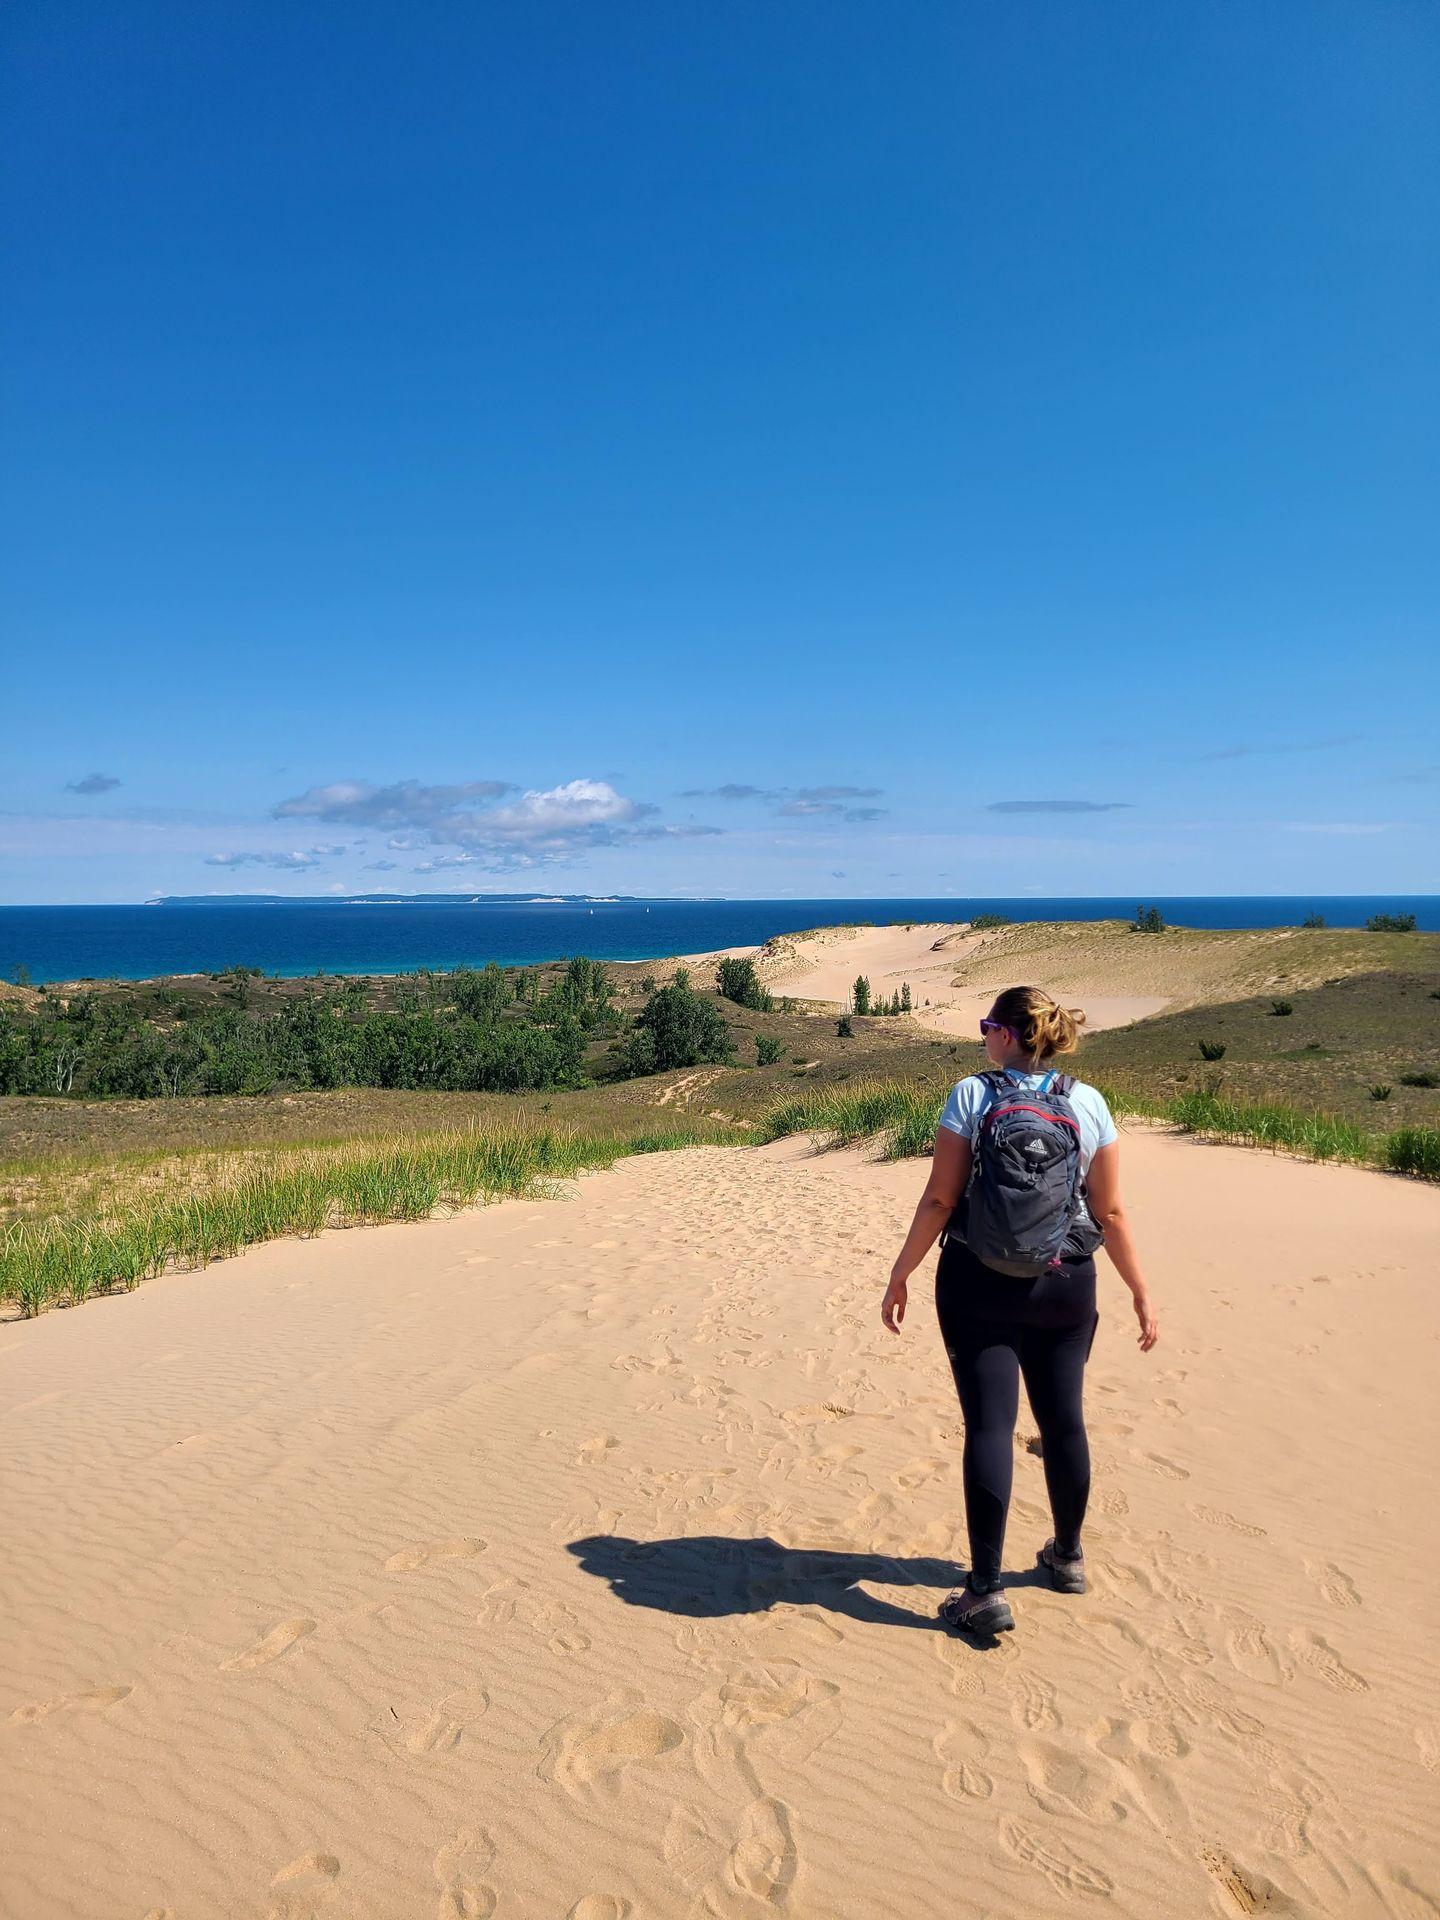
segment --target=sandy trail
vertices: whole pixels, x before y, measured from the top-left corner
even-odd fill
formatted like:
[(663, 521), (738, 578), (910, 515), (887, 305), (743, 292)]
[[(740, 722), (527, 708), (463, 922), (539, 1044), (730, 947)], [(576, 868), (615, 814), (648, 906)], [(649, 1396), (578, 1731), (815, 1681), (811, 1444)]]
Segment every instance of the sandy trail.
[(0, 1651), (0, 1911), (16, 1920), (534, 1916), (796, 1916), (803, 1920), (979, 1914), (1422, 1916), (1438, 1911), (1440, 1876), (1428, 1825), (1440, 1772), (1433, 1466), (1440, 1193), (1397, 1181), (1132, 1131), (1127, 1180), (1163, 1314), (1163, 1345), (1140, 1357), (1122, 1290), (1109, 1272), (1088, 1391), (1096, 1472), (1085, 1599), (1026, 1584), (1047, 1511), (1022, 1409), (1009, 1553), (1019, 1630), (988, 1652), (939, 1631), (932, 1615), (962, 1552), (959, 1420), (924, 1283), (899, 1341), (877, 1325), (878, 1293), (925, 1169), (780, 1146), (653, 1155), (580, 1182), (569, 1198), (257, 1248), (242, 1259), (0, 1331), (3, 1647)]
[[(916, 923), (910, 926), (838, 927), (817, 930), (813, 935), (782, 936), (761, 947), (740, 947), (681, 958), (707, 979), (724, 955), (755, 958), (765, 985), (776, 995), (789, 995), (838, 1007), (847, 1005), (858, 974), (870, 981), (872, 997), (888, 999), (908, 982), (916, 1008), (910, 1022), (929, 1031), (976, 1038), (978, 1019), (987, 1012), (999, 987), (1018, 982), (1002, 969), (1003, 977), (956, 983), (957, 973), (995, 943), (995, 935), (971, 934), (964, 923)], [(1085, 1009), (1087, 1031), (1128, 1024), (1164, 1009), (1173, 996), (1150, 993), (1091, 992), (1088, 979), (1079, 994), (1060, 976), (1040, 980), (1052, 992)]]

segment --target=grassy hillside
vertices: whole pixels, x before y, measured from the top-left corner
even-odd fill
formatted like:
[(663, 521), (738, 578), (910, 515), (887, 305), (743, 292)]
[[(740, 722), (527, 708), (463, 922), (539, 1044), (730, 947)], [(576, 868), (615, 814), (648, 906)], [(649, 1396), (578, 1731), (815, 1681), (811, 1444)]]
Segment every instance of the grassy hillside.
[[(1137, 936), (1119, 923), (1006, 927), (958, 962), (970, 983), (997, 987), (1028, 977), (1072, 996), (1093, 976), (1096, 991), (1166, 993), (1181, 1004), (1147, 1021), (1086, 1037), (1075, 1070), (1152, 1107), (1195, 1093), (1228, 1102), (1279, 1102), (1305, 1113), (1327, 1114), (1376, 1136), (1401, 1126), (1440, 1126), (1440, 1082), (1440, 936), (1287, 929), (1215, 934), (1184, 930)], [(839, 1037), (833, 1015), (805, 1010), (803, 1002), (759, 1013), (716, 999), (735, 1040), (737, 1065), (698, 1067), (544, 1094), (282, 1088), (262, 1094), (102, 1101), (27, 1096), (0, 1099), (0, 1219), (103, 1206), (128, 1187), (189, 1187), (211, 1180), (218, 1165), (288, 1147), (426, 1136), (460, 1127), (505, 1125), (638, 1135), (660, 1122), (704, 1122), (714, 1138), (754, 1139), (777, 1102), (878, 1081), (921, 1089), (926, 1097), (983, 1064), (978, 1042), (935, 1037), (912, 1019), (854, 1017), (852, 1038)], [(244, 994), (251, 1006), (300, 994), (305, 982), (190, 976), (164, 982), (100, 984), (96, 992), (137, 998), (172, 1016), (176, 994), (202, 1005)], [(608, 967), (616, 1009), (628, 1020), (670, 970), (663, 962)], [(403, 978), (354, 982), (356, 1006), (399, 1008), (414, 985)], [(756, 1034), (769, 1035), (784, 1051), (778, 1064), (756, 1068)], [(591, 1049), (597, 1075), (607, 1071), (604, 1036)], [(538, 969), (548, 983), (560, 969)]]
[(1041, 985), (1058, 995), (1163, 996), (1179, 1007), (1301, 992), (1359, 975), (1440, 976), (1440, 933), (1372, 934), (1361, 930), (1284, 928), (1225, 930), (1171, 928), (1157, 935), (1135, 933), (1124, 921), (1024, 923), (996, 930), (958, 957), (952, 978), (957, 986), (995, 988), (1022, 981)]

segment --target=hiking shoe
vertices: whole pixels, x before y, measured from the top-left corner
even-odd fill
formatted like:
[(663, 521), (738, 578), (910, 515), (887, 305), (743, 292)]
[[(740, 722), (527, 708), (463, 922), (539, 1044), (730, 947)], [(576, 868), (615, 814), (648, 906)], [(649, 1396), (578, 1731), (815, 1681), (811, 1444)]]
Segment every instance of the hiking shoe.
[(1083, 1594), (1087, 1586), (1084, 1568), (1083, 1552), (1072, 1559), (1059, 1557), (1055, 1551), (1055, 1542), (1052, 1536), (1037, 1553), (1037, 1564), (1045, 1568), (1050, 1574), (1052, 1584), (1057, 1591), (1073, 1594)]
[(956, 1589), (940, 1604), (939, 1617), (949, 1626), (961, 1632), (984, 1635), (1014, 1630), (1014, 1617), (1002, 1588), (986, 1594), (974, 1591), (967, 1586)]

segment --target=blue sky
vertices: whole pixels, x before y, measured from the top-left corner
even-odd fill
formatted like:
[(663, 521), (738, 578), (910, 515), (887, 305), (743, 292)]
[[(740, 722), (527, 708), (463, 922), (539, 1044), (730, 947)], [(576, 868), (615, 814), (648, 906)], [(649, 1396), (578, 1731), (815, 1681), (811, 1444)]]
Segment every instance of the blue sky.
[(1440, 283), (1440, 12), (1398, 0), (947, 4), (446, 4), (13, 0), (3, 13), (4, 529), (0, 901), (138, 900), (157, 892), (516, 890), (780, 895), (1440, 890), (1440, 648), (1436, 648)]

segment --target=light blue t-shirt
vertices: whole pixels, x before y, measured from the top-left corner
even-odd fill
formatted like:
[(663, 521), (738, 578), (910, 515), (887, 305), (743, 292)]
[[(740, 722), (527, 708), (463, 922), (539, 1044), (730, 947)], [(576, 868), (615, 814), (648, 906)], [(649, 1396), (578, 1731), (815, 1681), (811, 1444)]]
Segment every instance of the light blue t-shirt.
[[(1082, 1173), (1087, 1172), (1095, 1152), (1118, 1139), (1116, 1128), (1104, 1097), (1093, 1087), (1077, 1080), (1067, 1095), (1080, 1127)], [(939, 1124), (972, 1140), (984, 1109), (990, 1100), (990, 1089), (978, 1074), (962, 1079), (953, 1087), (941, 1114)], [(1039, 1090), (1057, 1070), (1030, 1072), (1009, 1068), (1004, 1071), (1015, 1087)]]

